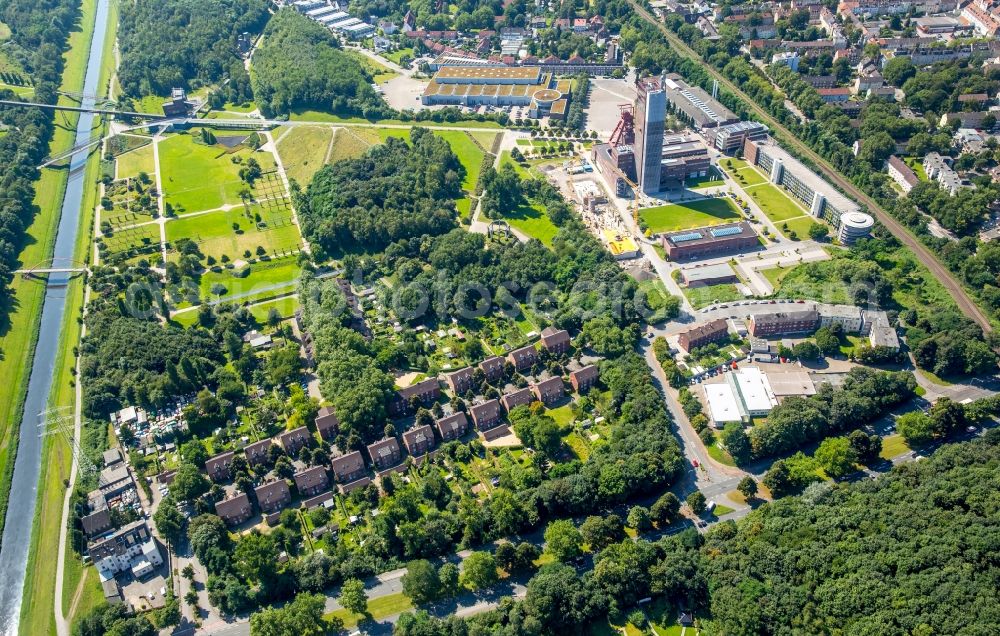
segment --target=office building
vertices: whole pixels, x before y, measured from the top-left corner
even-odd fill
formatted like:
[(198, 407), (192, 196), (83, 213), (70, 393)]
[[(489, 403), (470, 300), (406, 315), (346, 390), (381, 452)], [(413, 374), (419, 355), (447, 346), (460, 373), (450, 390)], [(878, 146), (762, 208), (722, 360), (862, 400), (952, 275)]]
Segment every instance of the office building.
[(676, 261), (683, 259), (730, 253), (757, 248), (760, 244), (760, 240), (751, 226), (745, 222), (737, 223), (677, 232), (662, 235), (661, 243), (669, 259)]
[(730, 155), (736, 154), (742, 150), (747, 139), (760, 140), (767, 137), (769, 130), (765, 125), (751, 121), (741, 121), (735, 123), (711, 128), (706, 130), (706, 136), (710, 142), (717, 150)]
[(768, 138), (760, 140), (746, 139), (744, 146), (744, 158), (750, 163), (769, 175), (771, 183), (781, 187), (793, 197), (803, 203), (814, 217), (826, 220), (836, 228), (840, 226), (840, 215), (859, 211), (858, 206), (794, 157)]

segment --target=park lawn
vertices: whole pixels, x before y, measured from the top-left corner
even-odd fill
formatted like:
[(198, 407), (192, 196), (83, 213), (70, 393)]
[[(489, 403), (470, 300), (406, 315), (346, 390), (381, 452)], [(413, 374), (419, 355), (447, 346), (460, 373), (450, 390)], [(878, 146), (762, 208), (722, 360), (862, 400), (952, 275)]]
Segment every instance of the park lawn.
[(755, 168), (751, 167), (747, 167), (735, 173), (733, 177), (735, 181), (745, 188), (767, 183), (768, 179)]
[[(297, 249), (300, 245), (300, 235), (297, 226), (292, 222), (290, 213), (283, 213), (270, 218), (265, 216), (261, 221), (267, 225), (261, 229), (254, 223), (253, 214), (262, 210), (256, 204), (250, 206), (249, 219), (247, 213), (242, 207), (190, 215), (169, 219), (166, 224), (166, 235), (168, 243), (175, 244), (178, 239), (189, 238), (197, 243), (201, 252), (206, 256), (212, 256), (218, 260), (225, 254), (232, 260), (244, 259), (248, 249), (255, 258), (257, 248), (262, 247), (271, 255)], [(233, 229), (234, 222), (240, 226), (239, 232)]]
[(834, 304), (850, 304), (850, 296), (848, 286), (836, 275), (836, 256), (831, 260), (808, 263), (789, 268), (781, 268), (781, 274), (774, 274), (780, 284), (774, 289), (773, 295), (778, 297), (817, 301)]
[(168, 100), (168, 98), (154, 95), (147, 95), (135, 101), (135, 107), (137, 108), (137, 112), (150, 113), (159, 115), (163, 115), (162, 104)]
[(783, 221), (805, 215), (806, 211), (776, 187), (770, 184), (762, 184), (746, 190), (747, 194), (752, 198), (771, 221), (777, 224)]
[(783, 279), (794, 267), (785, 267), (779, 266), (774, 268), (759, 270), (759, 273), (765, 277), (775, 290), (779, 288)]
[(189, 328), (198, 324), (198, 310), (189, 310), (173, 315), (170, 320), (180, 326), (185, 328)]
[(348, 127), (335, 128), (333, 144), (329, 151), (328, 163), (335, 163), (344, 159), (360, 157), (372, 146), (381, 142), (378, 132), (372, 129)]
[(570, 404), (566, 404), (553, 409), (546, 409), (546, 414), (553, 418), (560, 428), (567, 427), (574, 421), (575, 417)]
[(523, 204), (515, 210), (507, 214), (503, 218), (508, 221), (510, 225), (531, 237), (536, 238), (548, 247), (552, 246), (553, 239), (559, 230), (552, 222), (545, 211), (538, 205)]
[(725, 185), (725, 181), (723, 177), (716, 168), (711, 167), (707, 175), (703, 177), (691, 178), (685, 180), (685, 187), (697, 190), (713, 187), (717, 187)]
[(304, 188), (310, 183), (314, 174), (325, 164), (336, 129), (326, 126), (294, 126), (274, 136), (277, 141), (277, 150), (289, 179), (294, 179)]
[(487, 151), (491, 151), (494, 143), (495, 143), (498, 136), (497, 133), (477, 131), (468, 133), (470, 135)]
[(236, 157), (246, 159), (253, 155), (264, 171), (274, 168), (273, 156), (268, 152), (256, 152), (246, 148), (232, 151), (218, 144), (210, 146), (195, 142), (195, 136), (183, 133), (171, 136), (159, 143), (158, 150), (162, 173), (161, 180), (167, 205), (171, 206), (176, 214), (216, 209), (226, 204), (237, 204), (241, 202), (239, 192), (249, 186), (239, 178), (240, 165), (231, 160)]
[(281, 258), (250, 264), (250, 274), (244, 278), (238, 278), (232, 275), (233, 270), (209, 271), (201, 275), (200, 288), (203, 298), (216, 298), (210, 291), (214, 284), (221, 283), (227, 290), (217, 298), (239, 300), (254, 298), (262, 300), (287, 292), (289, 288), (294, 286), (301, 272), (301, 268), (295, 258)]
[(901, 434), (894, 434), (883, 438), (883, 443), (882, 448), (879, 454), (880, 458), (885, 460), (889, 460), (910, 451), (910, 447)]
[(469, 197), (464, 197), (455, 201), (456, 208), (461, 218), (466, 218), (470, 216), (473, 202)]
[(715, 225), (735, 221), (742, 217), (734, 203), (727, 197), (711, 197), (693, 201), (653, 207), (639, 210), (640, 218), (652, 234)]
[[(390, 119), (369, 120), (362, 117), (350, 116), (345, 117), (334, 113), (311, 109), (295, 109), (290, 112), (289, 119), (293, 121), (308, 121), (353, 124), (366, 124), (401, 125), (412, 126), (415, 122)], [(500, 130), (504, 127), (492, 120), (480, 121), (470, 120), (451, 122), (446, 121), (438, 122), (430, 121), (416, 122), (420, 126), (439, 128), (465, 128), (469, 127)]]
[(160, 233), (158, 224), (154, 223), (144, 224), (114, 231), (111, 235), (105, 235), (102, 239), (107, 249), (107, 254), (116, 254), (136, 248), (160, 244)]
[(710, 457), (722, 464), (729, 466), (736, 466), (736, 463), (730, 454), (724, 449), (719, 446), (717, 440), (713, 439), (712, 444), (706, 444), (706, 450)]
[(413, 609), (412, 601), (401, 592), (399, 593), (373, 598), (368, 601), (368, 609), (367, 616), (355, 614), (347, 609), (340, 609), (323, 616), (328, 619), (335, 616), (343, 620), (345, 629), (355, 627), (359, 622), (368, 618), (377, 620)]
[(139, 173), (144, 172), (148, 175), (153, 175), (155, 172), (155, 160), (153, 146), (152, 144), (148, 144), (139, 148), (120, 155), (116, 159), (116, 168), (117, 178), (136, 177)]
[(414, 50), (411, 48), (403, 48), (390, 52), (383, 52), (381, 55), (386, 58), (399, 65), (401, 65), (401, 61), (404, 56), (408, 56), (412, 59), (414, 56)]
[(466, 171), (462, 186), (468, 192), (474, 192), (478, 182), (485, 153), (468, 134), (462, 131), (439, 131), (435, 133), (447, 142)]
[[(779, 225), (779, 231), (785, 233), (783, 226), (786, 222), (789, 230), (789, 237), (793, 240), (800, 240), (809, 239), (809, 230), (813, 224), (819, 222), (814, 218), (810, 216), (803, 216), (803, 217), (791, 219)], [(795, 233), (794, 237), (790, 236), (791, 231)]]
[(696, 310), (710, 305), (714, 302), (726, 302), (743, 299), (744, 297), (737, 289), (735, 284), (729, 283), (716, 285), (697, 287), (683, 287), (682, 289), (689, 302)]
[(249, 309), (250, 313), (260, 325), (266, 324), (269, 312), (272, 308), (277, 310), (282, 318), (285, 319), (292, 317), (299, 306), (298, 298), (292, 294), (284, 297), (252, 305)]
[(922, 164), (922, 159), (917, 157), (904, 157), (903, 162), (912, 169), (920, 181), (925, 182), (929, 180)]

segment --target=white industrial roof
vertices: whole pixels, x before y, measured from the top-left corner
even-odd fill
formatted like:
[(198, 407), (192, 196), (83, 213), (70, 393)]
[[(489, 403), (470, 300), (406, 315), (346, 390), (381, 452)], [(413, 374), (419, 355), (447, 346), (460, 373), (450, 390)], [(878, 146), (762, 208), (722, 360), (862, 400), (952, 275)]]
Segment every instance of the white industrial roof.
[(766, 376), (757, 367), (747, 367), (733, 374), (741, 397), (747, 411), (751, 414), (770, 411), (777, 403)]
[(704, 385), (710, 413), (714, 423), (721, 424), (732, 422), (741, 422), (742, 420), (736, 395), (727, 383), (720, 384), (708, 384)]

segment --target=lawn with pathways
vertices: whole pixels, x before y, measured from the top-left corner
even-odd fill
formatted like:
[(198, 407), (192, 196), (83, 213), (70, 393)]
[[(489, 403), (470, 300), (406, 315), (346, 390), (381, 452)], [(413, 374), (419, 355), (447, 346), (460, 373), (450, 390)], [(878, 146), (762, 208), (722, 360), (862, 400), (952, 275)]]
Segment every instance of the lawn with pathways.
[(742, 216), (734, 203), (727, 197), (712, 197), (687, 202), (658, 206), (639, 210), (640, 219), (652, 234), (721, 224), (740, 220)]
[(277, 150), (289, 179), (294, 179), (304, 188), (310, 183), (314, 174), (325, 164), (334, 134), (339, 131), (328, 126), (295, 126), (285, 130), (276, 131), (272, 134), (277, 141)]
[[(258, 204), (250, 205), (248, 212), (241, 206), (228, 210), (194, 214), (168, 220), (166, 224), (166, 240), (172, 244), (185, 237), (196, 242), (201, 252), (218, 260), (225, 254), (232, 260), (246, 258), (245, 253), (248, 249), (254, 256), (258, 246), (262, 247), (270, 254), (297, 249), (300, 244), (300, 235), (297, 226), (291, 221), (291, 213), (284, 207), (281, 212), (268, 215)], [(255, 214), (261, 214), (260, 225), (255, 220)]]
[[(804, 216), (791, 219), (779, 225), (779, 229), (784, 234), (793, 240), (802, 240), (810, 238), (809, 231), (813, 224), (820, 222), (810, 216)], [(783, 229), (787, 223), (788, 233)], [(790, 235), (794, 231), (794, 236)]]
[(507, 214), (503, 217), (510, 225), (531, 237), (536, 238), (547, 246), (551, 247), (552, 241), (558, 230), (549, 218), (545, 210), (538, 205), (522, 204), (515, 210)]
[(153, 145), (148, 144), (139, 148), (118, 156), (116, 159), (117, 163), (117, 178), (135, 177), (142, 172), (151, 175), (155, 173), (155, 161)]
[[(225, 269), (203, 273), (199, 285), (202, 298), (208, 299), (237, 297), (241, 303), (246, 302), (262, 301), (293, 290), (301, 270), (296, 258), (282, 258), (255, 262), (249, 265), (250, 273), (242, 279), (233, 275), (234, 269)], [(213, 294), (213, 288), (217, 283), (224, 288), (223, 294)]]
[(169, 137), (158, 145), (162, 184), (166, 201), (176, 214), (216, 209), (226, 204), (236, 204), (241, 202), (239, 194), (248, 185), (238, 177), (241, 165), (233, 160), (244, 161), (253, 155), (264, 171), (274, 169), (273, 155), (243, 147), (232, 150), (219, 144), (209, 145), (195, 142), (196, 136), (189, 134), (178, 134)]
[(752, 198), (771, 221), (777, 223), (805, 215), (806, 211), (790, 198), (773, 185), (769, 184), (762, 184), (744, 190)]

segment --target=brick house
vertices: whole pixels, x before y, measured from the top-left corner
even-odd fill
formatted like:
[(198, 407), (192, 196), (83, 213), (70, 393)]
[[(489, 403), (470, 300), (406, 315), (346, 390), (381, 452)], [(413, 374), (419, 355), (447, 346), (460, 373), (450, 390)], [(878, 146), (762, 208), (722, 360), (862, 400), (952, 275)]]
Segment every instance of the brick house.
[(542, 344), (550, 353), (557, 354), (565, 353), (569, 349), (570, 343), (570, 338), (569, 334), (566, 330), (556, 329), (550, 326), (545, 328), (541, 333), (541, 340)]
[(818, 312), (814, 309), (809, 310), (772, 312), (755, 314), (751, 316), (749, 327), (750, 334), (756, 337), (761, 337), (799, 333), (804, 333), (813, 331), (818, 327), (820, 318)]
[(292, 430), (284, 432), (278, 436), (278, 442), (288, 455), (296, 455), (300, 449), (310, 444), (311, 439), (311, 435), (307, 427), (303, 426)]
[(516, 370), (520, 372), (533, 366), (537, 360), (538, 356), (538, 352), (533, 345), (527, 345), (512, 351), (507, 355), (507, 360), (512, 363)]
[(571, 372), (569, 376), (570, 382), (575, 392), (582, 393), (590, 389), (596, 382), (599, 376), (599, 368), (595, 365), (589, 365), (577, 370)]
[(473, 371), (472, 367), (468, 367), (449, 373), (445, 374), (445, 382), (453, 392), (457, 395), (463, 394), (472, 387), (472, 379)]
[(288, 506), (291, 501), (291, 494), (287, 482), (283, 479), (279, 479), (274, 481), (260, 485), (254, 490), (260, 510), (266, 514), (270, 514), (279, 511)]
[(468, 427), (468, 420), (464, 412), (457, 412), (457, 413), (436, 420), (434, 426), (437, 430), (442, 440), (446, 442), (460, 437), (465, 434)]
[(493, 399), (481, 404), (473, 405), (470, 409), (470, 414), (475, 425), (479, 430), (486, 430), (495, 426), (500, 423), (501, 415), (500, 406), (497, 400)]
[(412, 456), (418, 456), (424, 454), (433, 448), (435, 443), (433, 431), (430, 425), (425, 425), (406, 431), (403, 435), (403, 442), (408, 452)]
[(252, 507), (249, 499), (246, 493), (241, 493), (233, 497), (216, 503), (215, 506), (216, 514), (228, 525), (237, 525), (244, 522), (252, 516)]
[(429, 378), (405, 388), (398, 390), (392, 402), (389, 406), (390, 413), (395, 416), (403, 415), (409, 412), (411, 401), (415, 398), (426, 405), (436, 401), (441, 395), (440, 387), (437, 378)]
[(359, 451), (358, 450), (333, 459), (331, 464), (335, 479), (338, 483), (345, 484), (355, 481), (365, 476), (365, 466), (363, 458)]
[(227, 481), (232, 478), (231, 467), (234, 457), (234, 453), (230, 451), (219, 454), (208, 459), (205, 466), (206, 472), (213, 482), (222, 482)]
[(368, 445), (367, 449), (372, 462), (377, 470), (384, 470), (392, 467), (399, 463), (401, 459), (401, 450), (398, 441), (393, 436)]
[(245, 447), (244, 452), (249, 466), (256, 466), (264, 464), (268, 461), (269, 453), (272, 443), (272, 439), (265, 439), (250, 444)]
[(479, 368), (482, 369), (486, 377), (489, 381), (493, 382), (499, 379), (503, 376), (503, 371), (505, 362), (504, 358), (497, 356), (493, 356), (484, 360), (479, 364)]
[(723, 340), (728, 337), (728, 326), (726, 320), (720, 318), (707, 323), (701, 324), (679, 334), (678, 341), (680, 347), (687, 352), (713, 342), (717, 342)]
[(547, 379), (535, 384), (531, 385), (531, 389), (537, 399), (547, 405), (559, 400), (565, 396), (565, 387), (562, 379), (559, 375)]
[(310, 497), (325, 491), (329, 486), (329, 479), (324, 466), (316, 466), (304, 470), (295, 474), (293, 478), (300, 495), (304, 497)]
[(506, 394), (501, 397), (501, 402), (508, 413), (516, 407), (530, 404), (535, 399), (530, 388), (522, 388)]
[(337, 434), (339, 430), (339, 420), (335, 414), (332, 407), (327, 406), (320, 408), (315, 421), (317, 429), (322, 439), (328, 441), (332, 440)]

